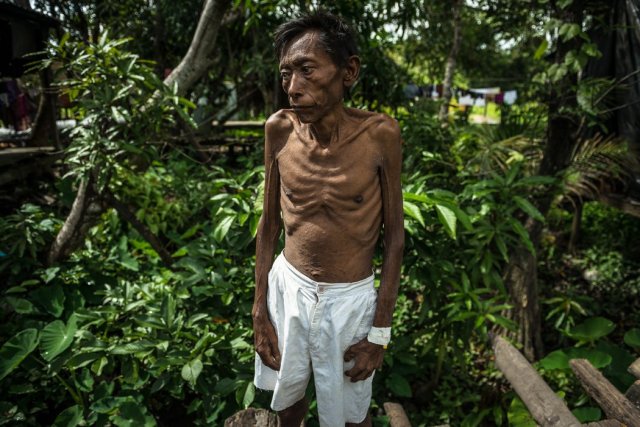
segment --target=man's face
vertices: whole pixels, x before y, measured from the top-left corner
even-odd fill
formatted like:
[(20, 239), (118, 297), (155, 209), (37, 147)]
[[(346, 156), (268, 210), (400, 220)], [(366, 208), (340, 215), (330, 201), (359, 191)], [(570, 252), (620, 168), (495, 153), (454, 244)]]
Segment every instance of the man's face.
[(280, 60), (280, 68), (283, 88), (288, 95), (290, 104), (300, 121), (304, 123), (315, 123), (342, 104), (344, 89), (344, 80), (345, 70), (339, 68), (318, 42), (318, 32), (309, 31), (291, 41), (285, 49)]

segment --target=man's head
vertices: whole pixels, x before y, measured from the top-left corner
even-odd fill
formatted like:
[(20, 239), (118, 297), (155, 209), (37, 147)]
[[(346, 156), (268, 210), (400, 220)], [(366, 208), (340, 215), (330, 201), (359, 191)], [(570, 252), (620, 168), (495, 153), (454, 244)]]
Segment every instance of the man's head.
[(336, 66), (340, 68), (346, 67), (351, 56), (358, 55), (358, 50), (354, 35), (352, 31), (347, 24), (338, 17), (328, 12), (319, 11), (312, 14), (308, 14), (304, 15), (299, 18), (289, 21), (279, 26), (275, 33), (275, 47), (278, 59), (282, 59), (282, 57), (288, 44), (295, 39), (307, 32), (318, 32), (318, 37), (317, 42), (331, 58)]
[(360, 67), (356, 44), (352, 31), (340, 18), (325, 12), (317, 12), (288, 22), (280, 26), (275, 33), (275, 47), (278, 56), (283, 88), (288, 95), (291, 104), (301, 121), (311, 123), (320, 119), (342, 102), (344, 94), (356, 81)]

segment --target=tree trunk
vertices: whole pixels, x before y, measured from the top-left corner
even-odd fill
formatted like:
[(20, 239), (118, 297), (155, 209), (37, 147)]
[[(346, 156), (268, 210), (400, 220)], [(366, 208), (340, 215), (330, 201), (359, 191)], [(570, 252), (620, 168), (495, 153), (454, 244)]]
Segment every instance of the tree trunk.
[(206, 0), (206, 1), (190, 46), (187, 53), (179, 64), (164, 81), (167, 86), (172, 86), (177, 83), (177, 94), (183, 97), (191, 86), (205, 74), (215, 61), (215, 50), (216, 42), (219, 30), (222, 23), (223, 17), (230, 5), (230, 0)]
[(39, 102), (38, 109), (29, 142), (29, 146), (51, 146), (50, 138), (53, 137), (53, 144), (56, 148), (60, 149), (56, 120), (56, 100), (55, 96), (56, 92), (51, 87), (51, 70), (47, 68), (40, 73), (40, 79), (42, 87), (42, 91)]
[[(523, 353), (531, 362), (544, 354), (541, 332), (541, 319), (538, 294), (537, 273), (537, 256), (522, 247), (515, 250), (511, 257), (505, 273), (505, 281), (509, 290), (512, 308), (507, 315), (520, 327), (517, 336), (518, 341), (523, 347)], [(565, 87), (563, 94), (555, 90), (549, 95), (548, 108), (548, 122), (546, 143), (538, 175), (555, 176), (571, 162), (572, 153), (578, 136), (578, 121), (561, 110), (570, 111), (577, 105), (575, 89), (576, 81), (575, 75), (569, 75), (554, 87)], [(566, 22), (581, 24), (582, 20), (581, 2), (577, 1), (568, 10), (564, 10), (557, 14), (559, 18)], [(535, 250), (538, 251), (542, 230), (542, 224), (532, 218), (528, 218), (525, 225)], [(563, 61), (568, 52), (578, 46), (579, 40), (575, 38), (566, 42), (558, 41), (555, 62), (559, 63)], [(547, 215), (554, 195), (548, 191), (534, 203), (543, 216)]]
[[(213, 54), (218, 31), (222, 23), (222, 18), (230, 5), (230, 0), (207, 0), (200, 16), (197, 28), (187, 53), (176, 69), (164, 81), (169, 87), (175, 83), (178, 85), (178, 94), (182, 96), (187, 92), (200, 77), (204, 74), (215, 59)], [(70, 212), (49, 251), (47, 260), (49, 265), (59, 261), (70, 253), (68, 248), (72, 247), (71, 241), (82, 241), (89, 227), (83, 217), (89, 202), (87, 194), (93, 191), (92, 186), (89, 178), (84, 178), (81, 184)], [(166, 264), (169, 260), (165, 254), (159, 253)]]
[(461, 40), (461, 0), (453, 0), (451, 4), (453, 16), (453, 36), (451, 49), (447, 58), (445, 69), (445, 74), (443, 84), (443, 97), (438, 117), (440, 121), (447, 122), (449, 106), (452, 96), (452, 84), (454, 72), (455, 72), (456, 60), (460, 46)]
[(74, 235), (79, 228), (87, 206), (91, 189), (91, 178), (84, 178), (80, 183), (76, 196), (72, 205), (71, 210), (49, 250), (47, 261), (47, 265), (53, 265), (62, 257)]

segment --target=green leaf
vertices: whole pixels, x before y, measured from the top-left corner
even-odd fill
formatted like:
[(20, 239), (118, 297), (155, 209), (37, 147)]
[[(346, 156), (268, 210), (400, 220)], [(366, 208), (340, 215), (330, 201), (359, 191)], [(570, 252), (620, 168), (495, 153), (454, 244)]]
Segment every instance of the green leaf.
[(74, 427), (78, 425), (82, 420), (82, 410), (79, 405), (75, 405), (66, 409), (59, 413), (54, 422), (53, 427)]
[(403, 210), (406, 216), (408, 216), (414, 219), (420, 223), (424, 228), (425, 224), (424, 219), (421, 212), (419, 207), (412, 202), (404, 201), (403, 204)]
[(33, 328), (29, 328), (18, 333), (2, 345), (0, 349), (0, 380), (1, 380), (18, 367), (23, 360), (38, 346), (38, 331)]
[(246, 389), (243, 397), (242, 404), (245, 409), (249, 407), (254, 400), (255, 396), (255, 387), (252, 381), (248, 381)]
[(412, 397), (412, 391), (409, 382), (402, 376), (396, 373), (392, 373), (387, 380), (387, 385), (394, 394), (399, 397)]
[(32, 300), (42, 307), (46, 311), (56, 317), (60, 317), (64, 310), (65, 295), (60, 285), (49, 285), (37, 289), (31, 292), (31, 296)]
[(181, 374), (182, 378), (186, 381), (190, 382), (190, 383), (194, 385), (203, 368), (203, 365), (200, 359), (193, 359), (187, 363), (182, 367)]
[(16, 313), (21, 314), (28, 314), (37, 313), (38, 311), (31, 302), (26, 299), (22, 298), (10, 297), (6, 297), (6, 301), (13, 309)]
[(588, 341), (592, 342), (609, 334), (616, 328), (612, 321), (602, 317), (594, 317), (588, 319), (584, 322), (576, 326), (569, 331), (570, 336), (581, 341)]
[(75, 312), (69, 319), (66, 325), (63, 321), (59, 320), (54, 321), (45, 326), (41, 332), (40, 341), (40, 351), (42, 356), (46, 361), (50, 361), (69, 347), (72, 342), (77, 329)]
[(109, 352), (112, 354), (121, 355), (132, 354), (155, 348), (155, 344), (147, 340), (140, 340), (138, 341), (132, 342), (121, 345), (116, 346)]
[(612, 361), (612, 356), (602, 351), (594, 349), (588, 348), (572, 348), (567, 351), (570, 359), (587, 359), (595, 368), (599, 369), (604, 368), (610, 365)]
[(536, 50), (534, 54), (534, 59), (538, 60), (542, 58), (546, 51), (548, 47), (548, 42), (545, 38)]
[(601, 419), (602, 413), (601, 409), (597, 407), (583, 407), (581, 408), (577, 408), (572, 411), (574, 415), (581, 423), (585, 423), (598, 421)]
[(625, 333), (624, 338), (624, 342), (628, 345), (635, 348), (640, 348), (640, 329), (636, 328), (633, 328)]
[(530, 239), (529, 234), (522, 224), (517, 219), (510, 217), (512, 218), (508, 218), (508, 222), (513, 230), (520, 238), (522, 242), (531, 253), (535, 255), (535, 250), (533, 245)]
[(550, 353), (538, 362), (539, 366), (547, 370), (565, 370), (569, 368), (569, 355), (565, 351), (561, 350), (557, 350)]
[(513, 196), (513, 199), (520, 208), (526, 213), (533, 218), (539, 221), (544, 221), (544, 217), (538, 209), (526, 199), (522, 197), (518, 196)]
[(436, 203), (435, 207), (440, 221), (444, 226), (446, 231), (452, 239), (456, 239), (456, 216), (455, 212), (451, 209), (445, 206)]
[(213, 235), (214, 239), (218, 242), (221, 242), (227, 234), (234, 220), (234, 216), (226, 216), (217, 224), (214, 230)]

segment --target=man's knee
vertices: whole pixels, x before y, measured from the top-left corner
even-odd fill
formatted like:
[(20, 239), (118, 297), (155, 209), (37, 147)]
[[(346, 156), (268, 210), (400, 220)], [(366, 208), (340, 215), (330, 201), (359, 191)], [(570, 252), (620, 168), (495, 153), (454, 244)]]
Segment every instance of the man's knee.
[(291, 406), (283, 410), (277, 412), (282, 427), (300, 427), (301, 424), (307, 412), (308, 408), (308, 402), (306, 398), (303, 398)]

